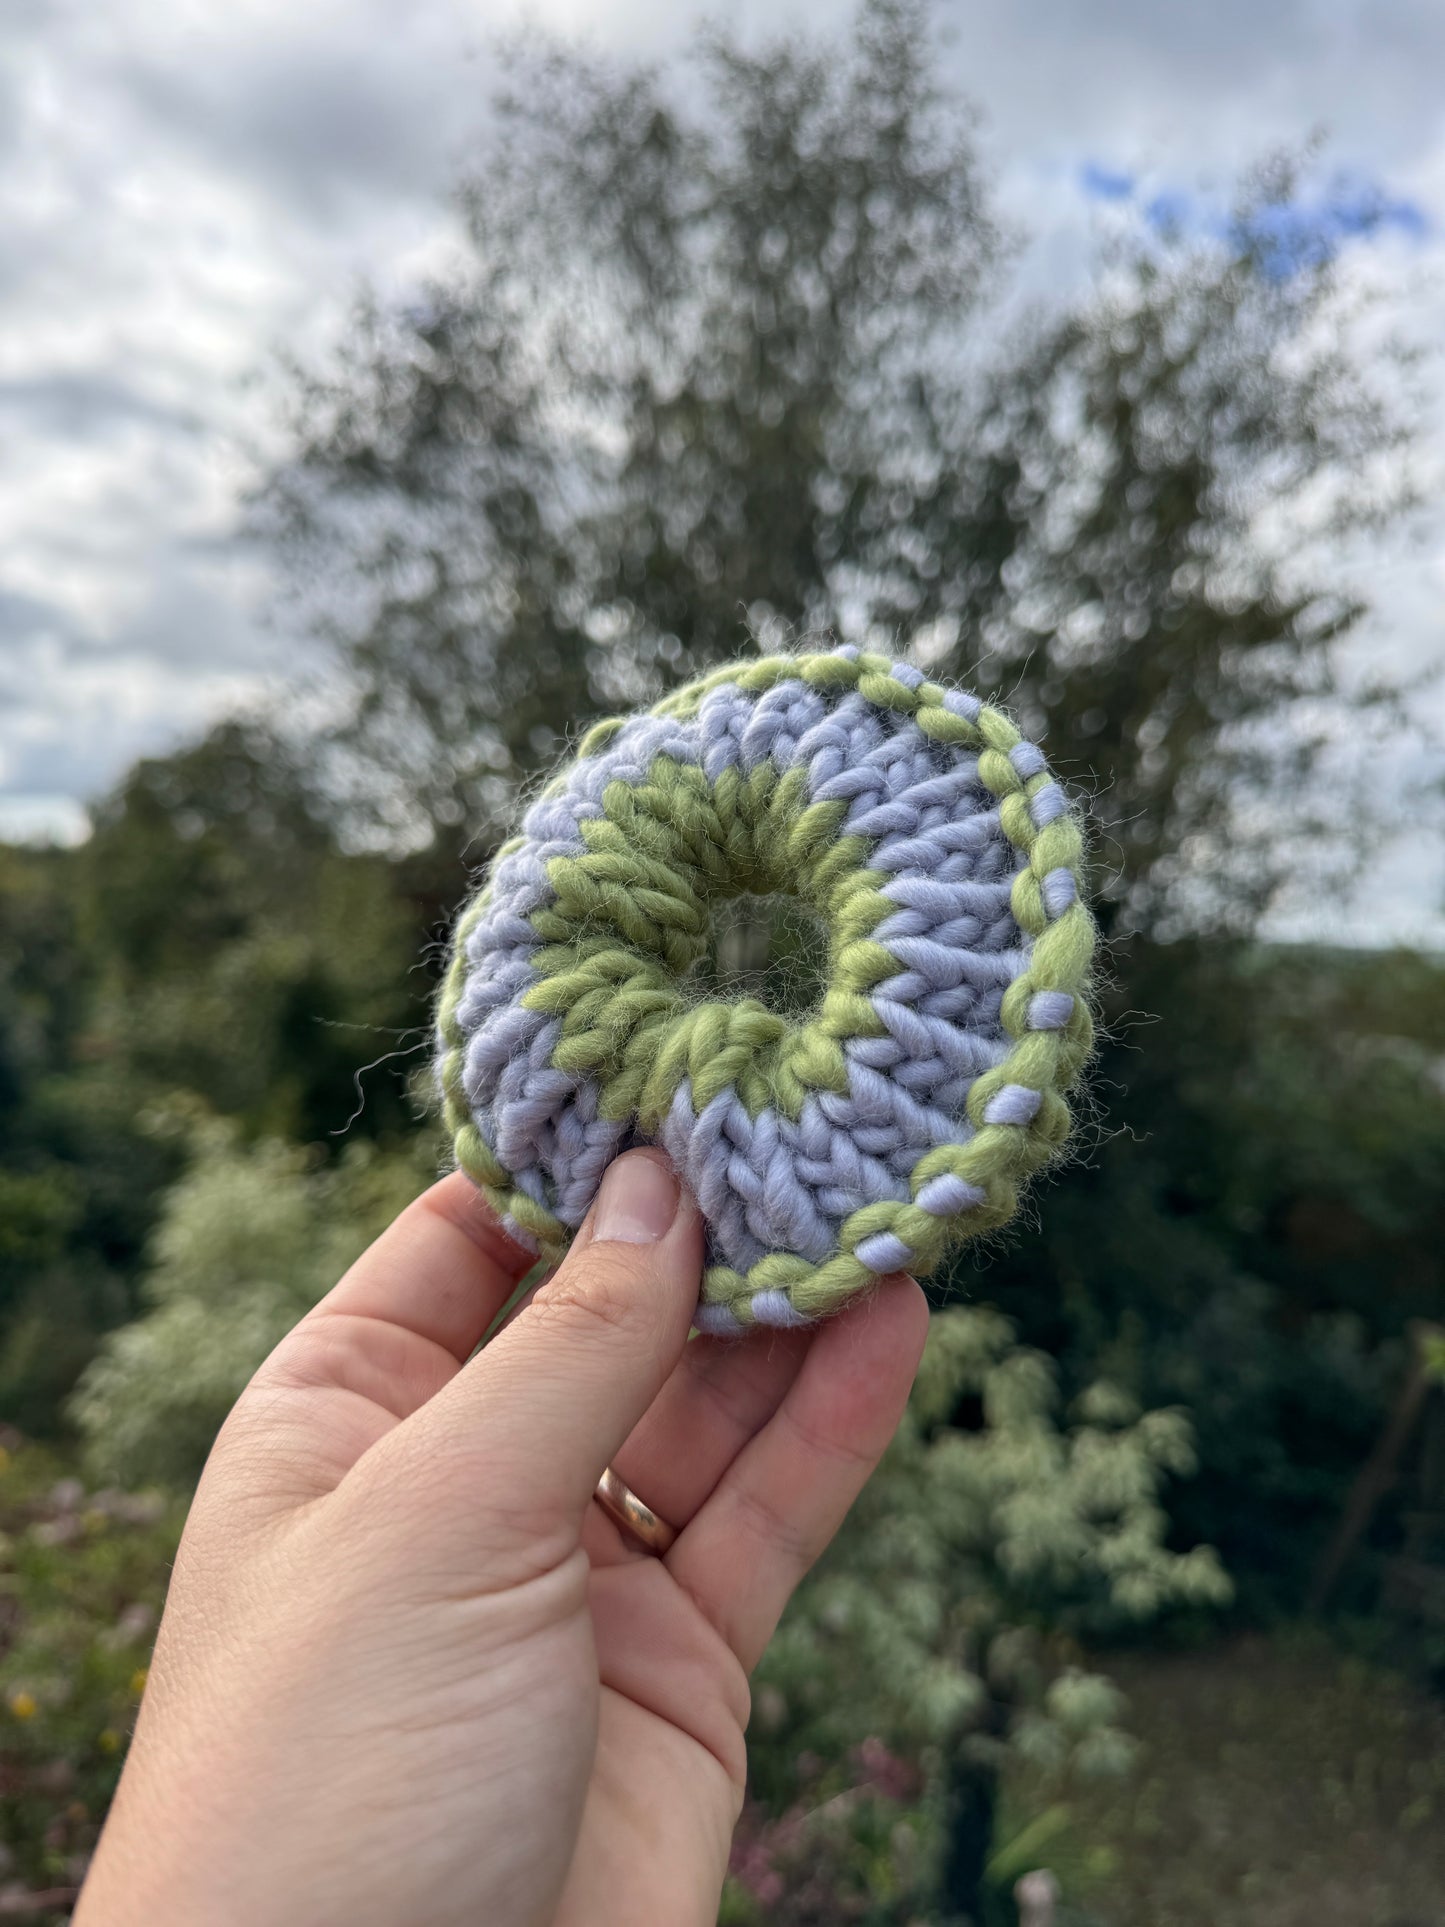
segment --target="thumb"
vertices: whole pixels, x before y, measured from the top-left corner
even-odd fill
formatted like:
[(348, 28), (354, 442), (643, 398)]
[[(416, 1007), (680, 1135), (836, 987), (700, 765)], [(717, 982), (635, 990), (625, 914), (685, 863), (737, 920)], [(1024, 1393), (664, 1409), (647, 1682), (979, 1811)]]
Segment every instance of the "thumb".
[[(575, 1543), (596, 1483), (682, 1355), (699, 1292), (703, 1241), (700, 1214), (661, 1153), (639, 1149), (610, 1165), (589, 1216), (560, 1267), (476, 1357), (406, 1425), (406, 1456), (419, 1455), (434, 1500), (439, 1483), (456, 1500), (465, 1537), (476, 1546), (523, 1542), (549, 1559)], [(479, 1535), (489, 1493), (504, 1501)]]

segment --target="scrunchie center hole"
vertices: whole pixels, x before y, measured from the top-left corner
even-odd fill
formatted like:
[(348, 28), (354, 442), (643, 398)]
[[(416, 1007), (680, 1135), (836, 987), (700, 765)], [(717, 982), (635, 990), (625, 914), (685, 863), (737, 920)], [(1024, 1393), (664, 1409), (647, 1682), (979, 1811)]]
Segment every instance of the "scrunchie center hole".
[(755, 998), (783, 1017), (793, 1021), (807, 1020), (819, 1006), (827, 983), (828, 937), (824, 923), (810, 907), (790, 892), (762, 894), (743, 893), (713, 905), (708, 946), (688, 977), (688, 986), (702, 997)]

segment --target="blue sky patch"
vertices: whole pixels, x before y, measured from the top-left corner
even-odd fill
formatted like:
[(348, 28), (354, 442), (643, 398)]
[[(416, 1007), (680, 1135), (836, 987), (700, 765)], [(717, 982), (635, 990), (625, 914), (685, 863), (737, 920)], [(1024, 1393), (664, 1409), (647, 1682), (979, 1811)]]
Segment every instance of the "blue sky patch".
[[(1164, 184), (1136, 201), (1145, 223), (1162, 236), (1198, 235), (1216, 237), (1242, 252), (1254, 250), (1265, 273), (1276, 280), (1332, 261), (1348, 241), (1396, 232), (1418, 243), (1430, 236), (1432, 225), (1424, 207), (1411, 197), (1394, 194), (1368, 176), (1341, 172), (1324, 182), (1306, 184), (1289, 200), (1263, 201), (1243, 211), (1224, 209), (1219, 203), (1184, 188)], [(1137, 175), (1090, 159), (1079, 168), (1079, 186), (1088, 199), (1113, 204), (1135, 202), (1141, 191)]]
[(1095, 161), (1088, 161), (1080, 168), (1080, 183), (1085, 194), (1091, 198), (1107, 201), (1125, 200), (1131, 197), (1137, 184), (1136, 176), (1129, 172), (1111, 169)]

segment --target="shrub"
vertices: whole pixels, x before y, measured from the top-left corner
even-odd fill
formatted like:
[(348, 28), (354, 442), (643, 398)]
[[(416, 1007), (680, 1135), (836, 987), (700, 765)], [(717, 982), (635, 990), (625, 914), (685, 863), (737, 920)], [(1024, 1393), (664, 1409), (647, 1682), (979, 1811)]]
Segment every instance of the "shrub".
[(17, 1911), (22, 1895), (54, 1895), (58, 1906), (78, 1886), (115, 1786), (145, 1680), (147, 1662), (178, 1538), (183, 1508), (159, 1493), (87, 1488), (63, 1458), (8, 1431), (0, 1444), (0, 1911)]

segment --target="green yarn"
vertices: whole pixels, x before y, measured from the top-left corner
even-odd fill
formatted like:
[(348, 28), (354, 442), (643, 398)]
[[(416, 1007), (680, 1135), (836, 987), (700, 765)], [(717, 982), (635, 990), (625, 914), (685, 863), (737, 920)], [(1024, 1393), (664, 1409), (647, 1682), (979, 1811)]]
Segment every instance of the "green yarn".
[[(839, 1040), (857, 1030), (851, 994), (897, 968), (886, 954), (870, 969), (859, 944), (834, 955), (829, 990), (814, 1021), (797, 1026), (755, 999), (697, 1002), (678, 986), (706, 951), (711, 932), (709, 902), (721, 895), (796, 893), (837, 936), (846, 928), (873, 928), (892, 908), (871, 884), (859, 921), (864, 839), (836, 837), (845, 804), (808, 804), (802, 770), (783, 775), (763, 764), (745, 781), (732, 769), (710, 786), (699, 769), (658, 757), (643, 788), (611, 783), (601, 797), (604, 815), (581, 826), (589, 853), (581, 859), (554, 858), (547, 867), (556, 905), (531, 918), (542, 945), (532, 960), (543, 979), (521, 999), (527, 1007), (562, 1018), (562, 1040), (552, 1054), (557, 1067), (598, 1079), (604, 1117), (635, 1117), (641, 1132), (655, 1131), (684, 1077), (689, 1078), (698, 1110), (732, 1083), (752, 1116), (772, 1105), (796, 1119), (808, 1090), (844, 1091), (848, 1078)], [(609, 935), (588, 935), (601, 923)]]

